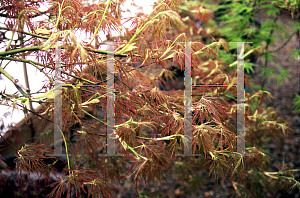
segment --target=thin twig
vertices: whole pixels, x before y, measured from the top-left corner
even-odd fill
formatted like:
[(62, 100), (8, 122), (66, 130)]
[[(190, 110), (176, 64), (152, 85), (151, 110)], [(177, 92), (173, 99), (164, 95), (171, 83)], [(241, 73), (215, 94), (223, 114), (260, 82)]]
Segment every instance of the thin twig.
[(18, 80), (14, 78), (9, 74), (1, 67), (0, 68), (0, 75), (1, 73), (3, 74), (13, 83), (18, 90), (24, 97), (28, 97), (28, 94), (27, 93), (23, 91), (23, 88), (26, 92), (27, 91), (26, 87), (23, 86)]
[[(266, 53), (265, 54), (265, 59), (264, 68), (266, 69), (268, 66), (268, 55), (270, 52), (268, 50), (269, 46), (271, 43), (271, 36), (273, 35), (275, 28), (275, 24), (282, 12), (282, 10), (280, 10), (280, 11), (277, 15), (274, 20), (274, 24), (272, 29), (271, 30), (269, 34), (269, 38), (267, 40), (267, 44), (265, 48)], [(263, 90), (267, 79), (268, 78), (264, 77), (261, 88)]]
[[(36, 34), (31, 33), (29, 32), (25, 32), (20, 30), (16, 30), (16, 32), (21, 33), (32, 36), (39, 38), (45, 39), (49, 39), (49, 37), (43, 36)], [(0, 29), (11, 31), (14, 31), (10, 29), (5, 27), (0, 27)]]
[(94, 40), (97, 35), (100, 28), (104, 19), (110, 5), (112, 1), (113, 0), (109, 0), (107, 4), (106, 8), (103, 14), (100, 22), (97, 28), (94, 33), (93, 37), (90, 41), (89, 44), (91, 44), (93, 40)]
[(297, 31), (295, 32), (288, 38), (284, 44), (277, 49), (272, 51), (268, 51), (272, 53), (273, 53), (278, 51), (282, 49), (291, 39), (293, 36), (293, 35), (297, 33)]
[[(47, 13), (47, 11), (45, 11), (31, 15), (27, 15), (28, 18), (34, 18), (42, 15)], [(0, 13), (1, 18), (2, 17), (9, 18), (18, 18), (18, 16), (14, 16), (7, 14)]]
[[(30, 88), (28, 76), (27, 67), (25, 62), (21, 63), (23, 64), (23, 71), (24, 75), (25, 85), (27, 89), (26, 91), (30, 96)], [(19, 33), (20, 40), (20, 44), (22, 48), (24, 45), (24, 37), (23, 33)], [(29, 101), (29, 108), (32, 112), (33, 110), (33, 108), (32, 103), (33, 102)], [(22, 29), (23, 31), (24, 26), (24, 22), (23, 19), (21, 23)], [(23, 51), (22, 56), (22, 58), (25, 59), (25, 55)]]
[(3, 137), (1, 133), (0, 134), (1, 138), (11, 147), (16, 151), (18, 151), (18, 149), (17, 149), (13, 146)]

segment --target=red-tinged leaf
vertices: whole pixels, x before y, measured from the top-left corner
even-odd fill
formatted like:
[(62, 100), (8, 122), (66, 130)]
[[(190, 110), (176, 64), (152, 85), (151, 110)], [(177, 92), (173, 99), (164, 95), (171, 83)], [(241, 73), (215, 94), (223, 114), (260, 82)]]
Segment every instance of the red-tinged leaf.
[(70, 38), (74, 45), (76, 45), (77, 44), (76, 37), (72, 32), (69, 33), (70, 37)]
[(80, 48), (80, 54), (83, 61), (86, 61), (87, 59), (87, 52), (81, 45)]
[(71, 62), (75, 62), (75, 56), (77, 55), (78, 49), (79, 48), (77, 45), (76, 47), (72, 52), (71, 56), (70, 57)]

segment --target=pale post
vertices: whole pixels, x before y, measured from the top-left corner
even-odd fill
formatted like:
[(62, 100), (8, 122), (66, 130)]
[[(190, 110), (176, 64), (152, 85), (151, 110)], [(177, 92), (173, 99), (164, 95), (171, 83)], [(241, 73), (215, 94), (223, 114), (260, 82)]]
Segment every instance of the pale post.
[(244, 69), (244, 46), (245, 46), (244, 42), (237, 42), (237, 138), (237, 154), (244, 156), (245, 152), (245, 102), (245, 98)]
[[(115, 87), (114, 86), (114, 55), (113, 57), (114, 51), (114, 44), (113, 42), (109, 42), (107, 46), (107, 155), (110, 156), (114, 156), (115, 154), (115, 138), (114, 127), (115, 123), (114, 110), (114, 96), (115, 98), (114, 91)], [(108, 55), (108, 54), (112, 54), (113, 55)]]
[(61, 156), (62, 154), (62, 142), (61, 140), (63, 139), (62, 134), (62, 101), (61, 97), (62, 89), (61, 91), (62, 86), (61, 75), (61, 46), (59, 40), (57, 43), (56, 41), (55, 60), (55, 77), (54, 96), (54, 155), (57, 156)]

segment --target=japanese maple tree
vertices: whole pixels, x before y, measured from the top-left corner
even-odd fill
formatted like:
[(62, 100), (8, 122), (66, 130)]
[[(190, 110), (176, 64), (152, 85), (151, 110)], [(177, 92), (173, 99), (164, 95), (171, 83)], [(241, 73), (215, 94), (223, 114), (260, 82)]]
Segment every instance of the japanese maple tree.
[[(266, 92), (259, 91), (253, 95), (246, 93), (246, 107), (245, 112), (246, 126), (252, 126), (246, 129), (246, 155), (238, 155), (236, 151), (236, 88), (232, 86), (205, 86), (193, 87), (192, 96), (192, 142), (184, 134), (184, 89), (163, 91), (158, 88), (159, 81), (163, 75), (165, 81), (173, 80), (179, 83), (170, 68), (171, 65), (184, 72), (185, 64), (185, 41), (200, 41), (191, 44), (192, 84), (201, 84), (236, 85), (236, 70), (229, 71), (218, 57), (218, 50), (222, 47), (228, 51), (228, 42), (221, 38), (206, 46), (197, 36), (198, 27), (193, 20), (208, 24), (212, 14), (207, 8), (201, 5), (194, 7), (179, 0), (163, 0), (158, 2), (152, 12), (148, 15), (141, 14), (126, 20), (132, 23), (132, 30), (125, 29), (121, 21), (123, 0), (92, 3), (76, 0), (43, 1), (39, 0), (3, 0), (1, 3), (0, 16), (5, 19), (0, 26), (0, 31), (3, 36), (8, 31), (14, 35), (18, 35), (19, 43), (14, 43), (12, 38), (2, 37), (3, 46), (0, 52), (1, 65), (0, 73), (7, 78), (15, 85), (19, 92), (14, 94), (1, 92), (1, 104), (8, 104), (15, 108), (21, 108), (28, 112), (34, 112), (33, 108), (26, 105), (37, 102), (44, 106), (39, 114), (39, 120), (32, 120), (33, 124), (48, 115), (52, 121), (54, 117), (55, 55), (55, 44), (61, 42), (62, 83), (70, 85), (62, 88), (61, 98), (62, 102), (63, 138), (64, 153), (68, 155), (63, 177), (50, 185), (54, 187), (49, 197), (59, 197), (66, 193), (69, 197), (71, 191), (75, 191), (76, 197), (86, 194), (98, 197), (116, 197), (113, 184), (120, 181), (129, 174), (133, 174), (138, 192), (138, 183), (144, 182), (148, 186), (152, 180), (153, 184), (167, 178), (166, 171), (179, 161), (186, 167), (182, 170), (182, 180), (192, 180), (187, 176), (194, 172), (183, 173), (197, 166), (209, 166), (209, 171), (212, 176), (226, 178), (233, 181), (237, 180), (245, 185), (258, 174), (266, 180), (270, 177), (262, 171), (268, 168), (269, 157), (254, 143), (264, 136), (283, 137), (290, 129), (272, 110), (265, 107), (263, 101)], [(53, 130), (48, 138), (43, 138), (44, 133), (36, 132), (33, 143), (26, 144), (21, 148), (17, 148), (17, 170), (34, 171), (49, 178), (49, 171), (54, 170), (55, 159), (51, 165), (44, 162), (47, 158), (58, 159), (57, 156), (47, 156), (53, 153)], [(107, 103), (107, 91), (104, 85), (107, 81), (107, 60), (112, 55), (100, 47), (109, 41), (119, 41), (114, 43), (114, 75), (115, 85), (114, 89), (115, 117), (114, 131), (117, 156), (97, 156), (105, 153), (107, 141), (106, 126), (108, 122), (106, 118), (100, 119), (93, 115), (93, 109), (105, 111)], [(15, 79), (14, 75), (6, 72), (4, 63), (20, 62), (36, 68), (45, 75), (47, 82), (39, 93), (31, 93), (27, 85), (23, 85)], [(192, 148), (193, 153), (202, 157), (178, 157), (174, 154), (183, 153), (186, 144)], [(182, 19), (178, 12), (180, 4), (192, 9)], [(111, 37), (111, 31), (119, 31), (120, 37)], [(78, 34), (86, 34), (86, 39), (81, 41)], [(106, 40), (101, 40), (100, 34), (106, 35)], [(46, 92), (40, 99), (35, 95)], [(48, 9), (41, 12), (41, 4)], [(259, 105), (253, 110), (252, 102)], [(205, 36), (209, 36), (210, 32), (204, 31)], [(87, 120), (87, 115), (93, 119)], [(74, 131), (75, 126), (80, 128)]]

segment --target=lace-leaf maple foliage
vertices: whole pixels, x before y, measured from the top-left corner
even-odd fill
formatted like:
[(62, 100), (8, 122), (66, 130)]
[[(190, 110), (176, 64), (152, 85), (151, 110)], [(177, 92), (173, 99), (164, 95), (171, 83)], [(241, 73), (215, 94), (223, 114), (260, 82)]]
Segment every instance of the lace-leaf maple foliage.
[[(251, 96), (247, 93), (245, 116), (247, 129), (246, 130), (246, 154), (251, 153), (251, 156), (234, 156), (236, 145), (236, 104), (230, 101), (230, 96), (236, 96), (236, 87), (193, 87), (192, 107), (193, 111), (192, 128), (192, 142), (188, 142), (184, 134), (184, 90), (159, 91), (157, 81), (168, 69), (171, 64), (179, 69), (184, 70), (185, 54), (185, 41), (199, 41), (199, 28), (192, 19), (205, 23), (209, 22), (212, 13), (205, 7), (177, 0), (164, 0), (159, 2), (148, 16), (141, 15), (127, 19), (132, 23), (133, 30), (126, 30), (124, 36), (110, 37), (112, 30), (121, 31), (121, 11), (123, 0), (102, 2), (91, 4), (77, 0), (39, 1), (4, 1), (0, 3), (2, 8), (0, 14), (7, 18), (0, 28), (1, 32), (8, 31), (25, 38), (22, 44), (12, 44), (12, 38), (4, 39), (6, 49), (0, 52), (0, 59), (26, 63), (31, 66), (35, 67), (47, 77), (48, 81), (45, 86), (48, 91), (54, 89), (55, 53), (55, 42), (62, 41), (62, 81), (66, 84), (75, 84), (92, 85), (83, 87), (71, 86), (62, 88), (63, 144), (67, 154), (71, 154), (64, 171), (64, 176), (57, 182), (51, 184), (54, 188), (49, 197), (58, 197), (75, 189), (76, 197), (86, 194), (101, 197), (115, 197), (113, 182), (119, 182), (129, 174), (133, 174), (138, 193), (138, 183), (143, 182), (148, 186), (152, 182), (160, 182), (167, 177), (165, 170), (171, 169), (175, 163), (175, 169), (181, 163), (185, 168), (178, 172), (182, 181), (193, 181), (195, 167), (205, 167), (209, 165), (209, 171), (212, 176), (226, 178), (230, 180), (238, 179), (239, 183), (243, 184), (256, 177), (254, 172), (258, 171), (265, 180), (271, 179), (261, 172), (266, 169), (269, 158), (260, 148), (261, 144), (255, 146), (251, 143), (259, 140), (261, 134), (281, 138), (290, 131), (287, 125), (275, 115), (274, 111), (266, 108), (262, 102), (258, 103), (257, 100), (263, 99), (265, 92), (258, 92)], [(193, 84), (236, 84), (236, 72), (229, 73), (226, 67), (218, 57), (218, 50), (222, 47), (228, 50), (228, 44), (224, 38), (207, 45), (200, 42), (191, 44)], [(92, 86), (97, 84), (106, 83), (107, 59), (108, 52), (98, 49), (103, 44), (99, 36), (100, 31), (106, 34), (108, 41), (118, 40), (122, 44), (114, 46), (115, 104), (115, 118), (116, 152), (123, 157), (98, 157), (97, 153), (105, 153), (107, 118), (100, 119), (92, 115), (93, 110), (105, 110), (107, 103), (105, 87)], [(18, 170), (39, 171), (41, 175), (48, 177), (53, 164), (44, 164), (45, 154), (53, 152), (53, 142), (44, 140), (53, 140), (53, 134), (44, 132), (36, 135), (34, 143), (27, 143), (18, 151), (17, 164)], [(1, 65), (0, 72), (14, 83), (19, 91), (17, 95), (2, 93), (2, 103), (6, 102), (15, 108), (17, 103), (26, 110), (26, 103), (41, 102), (35, 99), (14, 81), (13, 74), (8, 74)], [(44, 106), (39, 119), (43, 119), (43, 115), (49, 115), (52, 120), (54, 103), (52, 96), (42, 102)], [(192, 148), (194, 154), (201, 154), (201, 158), (186, 158), (176, 157), (175, 153), (182, 153), (184, 146), (187, 142)], [(184, 19), (178, 14), (179, 6), (191, 8)], [(75, 35), (80, 32), (91, 37), (86, 41), (80, 41)], [(40, 4), (44, 4), (49, 8), (45, 11), (40, 11)], [(44, 16), (44, 20), (34, 21), (36, 16)], [(255, 109), (251, 108), (252, 103), (259, 106)], [(205, 36), (209, 36), (209, 32), (203, 29)], [(79, 130), (71, 130), (74, 126), (79, 126)], [(48, 134), (52, 138), (42, 138)], [(27, 59), (35, 56), (35, 60)], [(87, 120), (87, 115), (93, 119)], [(183, 172), (187, 171), (186, 177)], [(157, 67), (159, 72), (155, 73)], [(40, 122), (36, 120), (32, 123)]]

